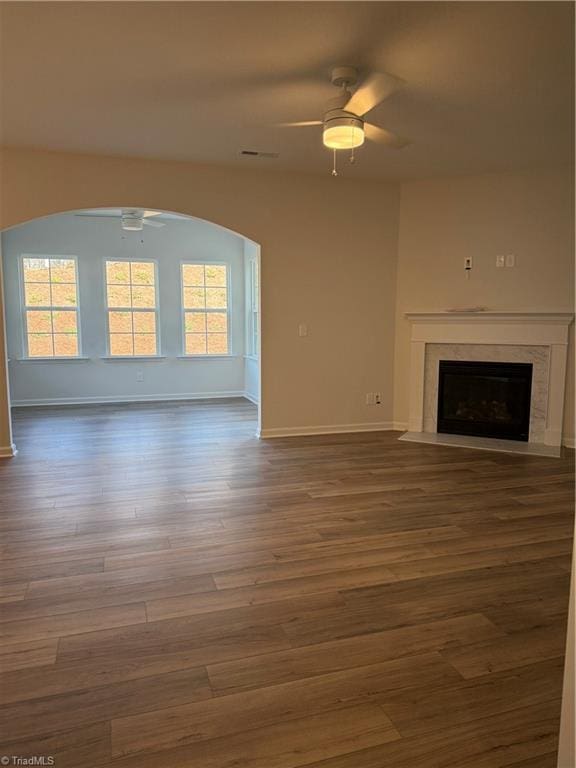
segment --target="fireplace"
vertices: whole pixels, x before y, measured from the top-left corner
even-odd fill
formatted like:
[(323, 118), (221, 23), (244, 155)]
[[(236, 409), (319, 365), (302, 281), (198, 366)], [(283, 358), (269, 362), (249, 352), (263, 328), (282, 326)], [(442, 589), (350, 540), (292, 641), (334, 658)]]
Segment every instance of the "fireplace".
[[(464, 312), (433, 311), (405, 313), (411, 324), (410, 357), (408, 387), (408, 432), (399, 439), (415, 442), (456, 445), (550, 456), (559, 455), (563, 437), (563, 422), (569, 329), (575, 316), (570, 312), (508, 312), (504, 311)], [(455, 361), (528, 364), (533, 366), (529, 397), (525, 390), (522, 396), (526, 424), (519, 432), (523, 439), (497, 440), (485, 437), (487, 430), (474, 430), (474, 435), (462, 434), (470, 431), (471, 424), (465, 424), (461, 414), (438, 428), (438, 398), (440, 361)], [(514, 437), (515, 428), (503, 430), (499, 427), (496, 431), (507, 438)], [(442, 419), (450, 415), (441, 403)], [(527, 401), (531, 404), (528, 418)], [(488, 424), (490, 435), (494, 425)], [(453, 431), (457, 434), (446, 434), (447, 430)]]
[(532, 363), (515, 363), (439, 360), (437, 432), (444, 433), (472, 435), (522, 441), (529, 440), (532, 373)]

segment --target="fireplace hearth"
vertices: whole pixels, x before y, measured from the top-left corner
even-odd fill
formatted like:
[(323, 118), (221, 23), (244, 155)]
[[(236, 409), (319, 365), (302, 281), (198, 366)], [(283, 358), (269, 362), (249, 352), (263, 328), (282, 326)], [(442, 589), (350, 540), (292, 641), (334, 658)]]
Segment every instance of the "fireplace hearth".
[(470, 435), (522, 441), (529, 440), (532, 375), (532, 363), (516, 363), (439, 360), (437, 432), (441, 433)]

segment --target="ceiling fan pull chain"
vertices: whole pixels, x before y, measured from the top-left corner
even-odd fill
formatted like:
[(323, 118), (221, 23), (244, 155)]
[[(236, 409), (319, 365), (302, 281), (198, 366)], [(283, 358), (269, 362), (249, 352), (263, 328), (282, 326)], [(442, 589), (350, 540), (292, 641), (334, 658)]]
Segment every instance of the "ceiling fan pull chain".
[(332, 176), (336, 177), (338, 174), (336, 164), (336, 149), (333, 149), (333, 163)]

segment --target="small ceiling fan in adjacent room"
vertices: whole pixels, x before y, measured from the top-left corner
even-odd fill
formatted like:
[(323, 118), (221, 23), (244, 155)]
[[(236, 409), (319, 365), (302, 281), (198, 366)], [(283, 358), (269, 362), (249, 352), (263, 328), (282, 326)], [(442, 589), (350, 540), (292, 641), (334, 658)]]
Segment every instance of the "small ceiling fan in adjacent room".
[(79, 213), (74, 215), (80, 219), (112, 219), (120, 221), (122, 229), (126, 231), (141, 231), (146, 226), (158, 228), (165, 226), (164, 222), (149, 220), (155, 217), (161, 215), (161, 212), (138, 209), (122, 209), (117, 213), (106, 210), (101, 212)]
[(367, 114), (404, 85), (404, 81), (388, 73), (372, 72), (353, 93), (348, 89), (358, 81), (358, 71), (353, 66), (338, 66), (331, 71), (331, 83), (341, 89), (339, 95), (327, 102), (323, 120), (283, 123), (278, 127), (300, 127), (323, 126), (322, 138), (324, 146), (334, 151), (334, 166), (332, 172), (336, 177), (336, 152), (348, 149), (351, 153), (351, 162), (354, 162), (354, 150), (363, 144), (366, 139), (379, 143), (393, 149), (401, 149), (410, 144), (410, 140), (364, 120)]

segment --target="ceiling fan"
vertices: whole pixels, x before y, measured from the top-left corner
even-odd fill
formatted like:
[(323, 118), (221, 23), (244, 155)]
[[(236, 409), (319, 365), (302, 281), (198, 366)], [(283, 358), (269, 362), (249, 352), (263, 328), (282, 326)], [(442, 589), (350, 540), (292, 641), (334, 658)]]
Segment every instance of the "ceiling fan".
[(151, 218), (161, 215), (161, 212), (138, 209), (123, 209), (117, 214), (104, 212), (102, 213), (89, 213), (75, 214), (76, 217), (82, 219), (111, 219), (120, 220), (122, 229), (126, 231), (141, 231), (144, 226), (148, 226), (158, 228), (165, 226), (165, 223), (158, 221), (150, 221)]
[(404, 81), (388, 73), (372, 72), (352, 94), (348, 88), (358, 81), (358, 72), (356, 68), (348, 66), (340, 66), (333, 69), (331, 75), (331, 83), (341, 89), (339, 95), (327, 102), (323, 120), (286, 123), (282, 123), (280, 127), (298, 127), (323, 126), (323, 144), (334, 151), (334, 162), (333, 175), (337, 175), (336, 166), (336, 151), (341, 150), (353, 150), (363, 144), (366, 138), (394, 149), (401, 149), (412, 142), (406, 138), (366, 121), (364, 116), (404, 85)]

